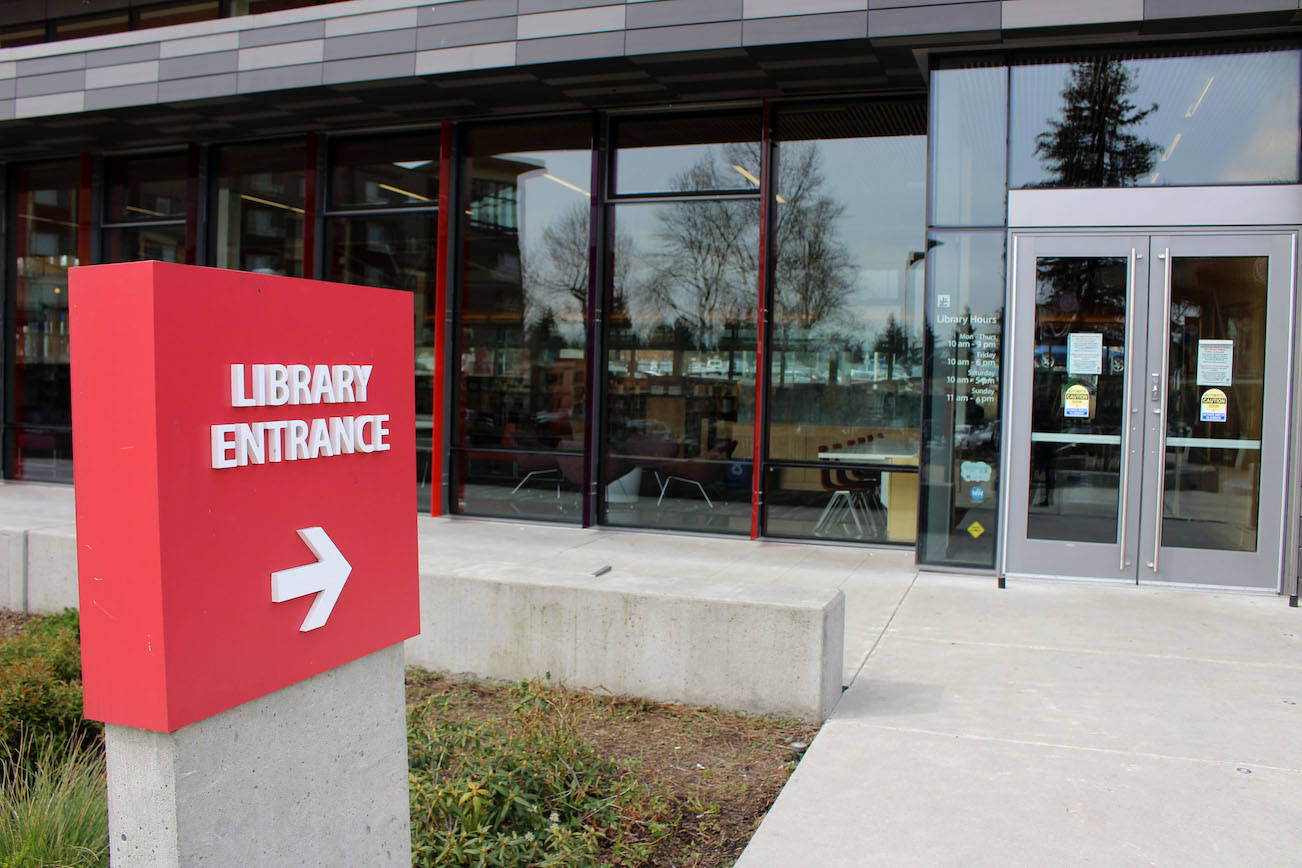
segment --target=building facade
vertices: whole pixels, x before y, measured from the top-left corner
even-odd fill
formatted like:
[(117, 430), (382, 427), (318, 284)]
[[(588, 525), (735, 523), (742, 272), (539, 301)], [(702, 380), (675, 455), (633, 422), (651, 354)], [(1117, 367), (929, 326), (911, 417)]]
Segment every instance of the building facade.
[(403, 289), (413, 293), (419, 511), (770, 538), (915, 547), (920, 565), (1012, 575), (1243, 588), (1296, 595), (1298, 538), (1297, 234), (1302, 223), (1299, 133), (1302, 11), (1297, 0), (1126, 0), (1082, 5), (1052, 0), (509, 0), (292, 2), (0, 2), (0, 160), (3, 164), (3, 467), (5, 479), (72, 482), (66, 275), (76, 265), (147, 258)]

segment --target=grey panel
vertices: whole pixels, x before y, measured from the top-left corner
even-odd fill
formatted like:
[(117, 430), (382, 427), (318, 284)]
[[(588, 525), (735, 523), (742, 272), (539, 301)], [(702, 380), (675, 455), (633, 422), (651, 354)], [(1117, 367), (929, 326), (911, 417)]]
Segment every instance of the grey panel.
[(158, 85), (153, 83), (99, 89), (88, 91), (85, 98), (85, 110), (89, 111), (99, 109), (136, 105), (151, 104), (157, 102)]
[(416, 48), (422, 50), (512, 41), (516, 38), (517, 26), (516, 19), (507, 17), (423, 27), (418, 29)]
[(629, 3), (627, 7), (626, 18), (628, 28), (654, 27), (705, 22), (737, 20), (743, 17), (743, 0), (715, 0), (709, 3), (702, 3), (697, 0), (656, 0), (652, 2)]
[(18, 76), (35, 75), (84, 68), (85, 62), (85, 55), (79, 52), (17, 61), (16, 69)]
[(313, 21), (281, 26), (257, 28), (240, 32), (240, 47), (245, 48), (301, 41), (323, 37), (325, 28), (324, 21)]
[(239, 93), (258, 91), (287, 89), (316, 86), (322, 84), (323, 64), (313, 63), (296, 66), (254, 70), (238, 73), (237, 88)]
[(1000, 2), (985, 2), (948, 4), (943, 7), (927, 6), (908, 8), (869, 11), (868, 32), (870, 38), (898, 37), (931, 34), (991, 31), (998, 32), (1001, 27), (1001, 13)]
[(621, 31), (616, 31), (519, 41), (516, 51), (516, 63), (520, 65), (617, 56), (622, 56), (624, 52), (625, 34)]
[(741, 21), (727, 22), (634, 30), (627, 33), (626, 54), (631, 55), (732, 47), (741, 46), (742, 26)]
[(160, 43), (148, 43), (146, 44), (89, 52), (84, 55), (86, 68), (90, 68), (154, 60), (158, 59), (160, 55)]
[(1298, 10), (1299, 4), (1290, 0), (1144, 0), (1144, 19), (1194, 17), (1288, 10)]
[(0, 81), (0, 99), (8, 100), (14, 98), (16, 94), (16, 84), (14, 79), (5, 79)]
[(324, 43), (324, 60), (328, 61), (413, 51), (416, 44), (416, 28), (382, 31), (362, 34), (327, 38)]
[(17, 97), (23, 97), (68, 92), (82, 90), (85, 86), (85, 70), (78, 70), (40, 75), (20, 77), (17, 81)]
[(323, 77), (324, 84), (408, 77), (414, 75), (415, 61), (415, 53), (410, 52), (403, 54), (395, 54), (326, 62)]
[(161, 60), (159, 66), (159, 79), (183, 78), (228, 73), (237, 71), (238, 51), (226, 51), (186, 56), (178, 58)]
[(173, 102), (227, 96), (235, 93), (237, 85), (236, 75), (232, 73), (221, 75), (208, 75), (172, 81), (161, 81), (158, 86), (158, 102)]
[(848, 12), (775, 18), (746, 20), (743, 24), (743, 45), (753, 45), (821, 41), (844, 39), (865, 39), (868, 32), (868, 12)]
[(518, 0), (465, 0), (465, 2), (444, 3), (421, 8), (419, 12), (418, 25), (422, 26), (435, 24), (476, 20), (515, 15), (518, 9)]
[[(519, 0), (519, 14), (528, 14), (576, 9), (610, 5), (621, 5), (622, 0)], [(710, 0), (712, 4), (723, 0)]]
[(13, 100), (0, 100), (0, 120), (8, 120), (14, 118), (14, 104)]

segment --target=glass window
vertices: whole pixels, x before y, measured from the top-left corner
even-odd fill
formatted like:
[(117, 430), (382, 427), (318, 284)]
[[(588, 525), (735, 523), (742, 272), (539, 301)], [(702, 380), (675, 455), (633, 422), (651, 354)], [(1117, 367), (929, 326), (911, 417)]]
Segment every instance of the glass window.
[(465, 159), (469, 190), (462, 208), (464, 257), (458, 294), (459, 406), (456, 431), (455, 505), (462, 512), (580, 522), (587, 364), (585, 356), (590, 244), (591, 121), (584, 119), (471, 129), (466, 136)]
[(215, 19), (220, 16), (219, 0), (192, 0), (192, 2), (175, 2), (146, 7), (135, 10), (136, 26), (140, 28), (148, 28)]
[(985, 568), (993, 566), (997, 531), (1000, 425), (1000, 369), (1005, 291), (1004, 235), (1002, 231), (936, 232), (928, 236), (927, 347), (929, 359), (923, 418), (923, 475), (921, 481), (919, 562)]
[(163, 220), (171, 218), (185, 219), (189, 197), (189, 161), (186, 153), (117, 158), (110, 160), (107, 167), (108, 203), (105, 223), (111, 223), (132, 220)]
[(758, 115), (717, 115), (687, 114), (619, 122), (616, 131), (617, 147), (614, 190), (617, 194), (674, 193), (725, 191), (757, 193), (760, 185), (757, 172), (760, 129)]
[(1005, 220), (1007, 117), (1007, 68), (995, 67), (937, 70), (932, 73), (932, 224), (942, 226), (1003, 225)]
[(29, 24), (17, 25), (0, 28), (0, 48), (33, 44), (47, 41), (46, 25), (43, 21)]
[(431, 500), (432, 435), (435, 308), (439, 142), (435, 133), (417, 133), (381, 139), (347, 139), (331, 142), (328, 170), (331, 186), (326, 199), (335, 205), (325, 213), (325, 276), (326, 280), (411, 291), (414, 296), (416, 442), (418, 509), (428, 511)]
[(435, 132), (337, 141), (331, 147), (331, 170), (330, 207), (334, 209), (433, 207), (437, 206), (439, 146)]
[(106, 262), (149, 260), (188, 262), (186, 219), (190, 195), (189, 156), (183, 153), (112, 158), (106, 165), (107, 198), (102, 259)]
[[(753, 449), (759, 201), (705, 199), (621, 205), (614, 209), (614, 261), (606, 369), (607, 409), (601, 473), (607, 523), (749, 534), (751, 476), (747, 460)], [(723, 145), (712, 156), (715, 167), (739, 163), (757, 172), (752, 149)], [(705, 171), (702, 165), (684, 171)]]
[(15, 193), (13, 331), (11, 335), (14, 378), (6, 396), (5, 455), (8, 474), (15, 478), (72, 482), (67, 283), (68, 268), (78, 265), (78, 163), (74, 161), (20, 167), (11, 176)]
[(83, 19), (55, 21), (54, 26), (54, 40), (72, 39), (127, 31), (129, 27), (129, 13), (124, 10), (120, 12)]
[(299, 276), (303, 275), (303, 237), (305, 213), (305, 179), (306, 149), (301, 141), (224, 147), (216, 153), (213, 191), (211, 230), (215, 264), (220, 267), (269, 274)]
[(1016, 66), (1012, 71), (1011, 165), (1013, 187), (1107, 187), (1263, 183), (1296, 183), (1299, 178), (1299, 51), (1269, 51), (1130, 59), (1094, 56), (1063, 62)]
[(924, 106), (880, 104), (778, 117), (779, 171), (775, 241), (765, 529), (772, 535), (912, 543), (917, 527), (917, 473), (922, 394), (922, 281), (924, 272), (926, 147)]

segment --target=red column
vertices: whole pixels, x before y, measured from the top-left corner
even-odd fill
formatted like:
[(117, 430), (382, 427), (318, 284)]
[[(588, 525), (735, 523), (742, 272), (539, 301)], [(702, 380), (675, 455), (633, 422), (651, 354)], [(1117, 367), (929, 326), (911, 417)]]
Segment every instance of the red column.
[(446, 392), (446, 371), (448, 275), (450, 266), (449, 227), (453, 205), (452, 176), (452, 122), (446, 119), (442, 121), (439, 140), (440, 150), (438, 211), (434, 311), (434, 358), (430, 481), (431, 485), (431, 516), (441, 516), (444, 508), (443, 495), (445, 468), (444, 444)]

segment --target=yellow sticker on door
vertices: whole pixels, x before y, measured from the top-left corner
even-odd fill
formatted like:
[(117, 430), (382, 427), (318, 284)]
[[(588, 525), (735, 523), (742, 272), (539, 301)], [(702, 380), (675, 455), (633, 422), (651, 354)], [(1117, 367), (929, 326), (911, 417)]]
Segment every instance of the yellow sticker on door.
[(1200, 421), (1209, 422), (1225, 422), (1228, 400), (1225, 392), (1220, 389), (1212, 388), (1202, 394), (1200, 404)]
[(975, 521), (970, 525), (968, 526), (967, 531), (974, 539), (978, 538), (985, 532), (985, 528), (981, 525), (979, 521)]
[(1089, 390), (1086, 386), (1079, 384), (1073, 384), (1066, 389), (1063, 394), (1063, 407), (1064, 417), (1073, 417), (1088, 418), (1090, 414), (1090, 395)]

